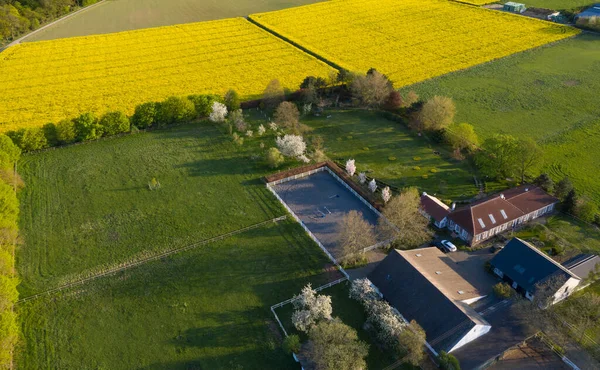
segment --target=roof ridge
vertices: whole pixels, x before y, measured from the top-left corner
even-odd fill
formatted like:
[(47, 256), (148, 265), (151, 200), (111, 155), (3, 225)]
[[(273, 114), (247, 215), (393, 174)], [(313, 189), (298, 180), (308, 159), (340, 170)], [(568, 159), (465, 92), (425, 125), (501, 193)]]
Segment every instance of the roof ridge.
[(578, 279), (582, 279), (576, 275), (560, 264), (548, 256), (544, 253), (538, 250), (536, 247), (529, 243), (517, 237), (513, 238), (516, 239), (538, 254), (546, 259), (556, 266), (561, 270), (565, 272), (571, 276)]

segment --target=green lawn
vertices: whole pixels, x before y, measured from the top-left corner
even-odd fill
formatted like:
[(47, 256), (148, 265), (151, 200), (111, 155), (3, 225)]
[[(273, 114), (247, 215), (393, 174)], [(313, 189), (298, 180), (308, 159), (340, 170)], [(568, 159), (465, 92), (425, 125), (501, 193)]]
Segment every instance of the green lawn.
[(597, 143), (600, 121), (597, 93), (600, 89), (600, 37), (587, 34), (552, 45), (525, 52), (459, 72), (450, 74), (406, 88), (404, 92), (414, 89), (425, 99), (434, 95), (443, 95), (451, 97), (455, 100), (458, 112), (456, 121), (472, 123), (482, 139), (497, 133), (506, 133), (519, 137), (532, 137), (546, 149), (545, 168), (557, 180), (566, 175), (570, 176), (577, 188), (600, 203), (600, 172), (596, 159), (600, 154)]
[(597, 1), (589, 0), (532, 0), (530, 1), (526, 1), (525, 3), (527, 7), (531, 7), (544, 8), (556, 10), (570, 10), (583, 7), (587, 7), (597, 3)]
[(322, 273), (329, 261), (296, 223), (288, 221), (256, 230), (117, 274), (50, 297), (28, 302), (17, 306), (23, 334), (22, 346), (16, 357), (16, 366), (21, 369), (286, 369), (300, 368), (280, 348), (281, 333), (269, 309), (271, 305), (286, 299), (310, 281), (316, 286), (340, 277), (340, 273)]
[[(367, 363), (369, 369), (381, 369), (394, 363), (395, 359), (388, 353), (379, 349), (372, 340), (369, 333), (362, 328), (366, 318), (363, 308), (359, 302), (349, 298), (349, 282), (344, 282), (323, 290), (317, 294), (330, 295), (332, 299), (333, 317), (338, 317), (346, 324), (354, 328), (357, 332), (360, 339), (370, 345)], [(291, 317), (294, 310), (292, 303), (275, 310), (289, 334), (300, 334), (303, 341), (307, 339), (305, 334), (298, 332), (292, 324)], [(413, 369), (408, 365), (403, 365), (400, 369)], [(299, 290), (294, 294), (299, 294)]]
[[(344, 161), (354, 157), (359, 171), (367, 171), (370, 176), (398, 187), (416, 186), (422, 191), (438, 195), (441, 199), (455, 200), (461, 198), (469, 198), (477, 193), (473, 178), (473, 170), (467, 163), (451, 159), (448, 153), (440, 146), (414, 134), (401, 124), (389, 120), (374, 112), (364, 111), (345, 111), (331, 110), (318, 117), (303, 118), (302, 122), (314, 129), (308, 134), (323, 136), (327, 156)], [(434, 154), (437, 150), (441, 154)]]
[[(258, 140), (247, 140), (244, 146), (236, 146), (219, 128), (207, 123), (198, 123), (169, 129), (109, 139), (25, 156), (18, 165), (26, 186), (21, 193), (21, 231), (26, 245), (17, 252), (17, 264), (22, 283), (19, 288), (22, 296), (48, 289), (88, 271), (98, 270), (99, 266), (114, 265), (151, 252), (183, 246), (282, 215), (284, 211), (259, 178), (272, 171), (253, 155), (260, 154)], [(154, 177), (162, 184), (160, 190), (150, 191), (146, 184)]]
[(235, 17), (243, 17), (253, 13), (266, 12), (296, 6), (314, 3), (322, 0), (106, 0), (104, 3), (71, 17), (37, 33), (27, 38), (26, 42), (97, 34), (101, 34), (146, 28)]

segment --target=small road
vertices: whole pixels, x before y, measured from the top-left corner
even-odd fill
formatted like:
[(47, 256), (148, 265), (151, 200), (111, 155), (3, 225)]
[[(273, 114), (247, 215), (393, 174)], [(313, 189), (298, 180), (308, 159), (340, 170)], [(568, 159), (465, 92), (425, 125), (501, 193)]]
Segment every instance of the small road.
[(37, 29), (13, 41), (7, 45), (0, 48), (0, 52), (10, 47), (18, 44), (22, 42), (27, 38), (44, 30), (56, 24), (74, 16), (81, 13), (104, 4), (106, 0), (101, 0), (96, 3), (78, 10), (74, 12), (68, 14)]

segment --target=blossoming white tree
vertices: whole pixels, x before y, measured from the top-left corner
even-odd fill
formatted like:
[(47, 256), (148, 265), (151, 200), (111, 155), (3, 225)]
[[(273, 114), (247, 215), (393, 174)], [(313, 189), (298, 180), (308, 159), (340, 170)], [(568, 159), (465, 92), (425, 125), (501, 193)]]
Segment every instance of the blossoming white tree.
[(296, 158), (301, 156), (305, 154), (306, 149), (306, 145), (302, 137), (298, 135), (284, 135), (286, 136), (276, 138), (276, 144), (282, 154), (287, 157), (292, 157)]
[(363, 184), (366, 182), (367, 178), (366, 179), (366, 174), (363, 172), (362, 172), (358, 174), (359, 181), (362, 185)]
[(226, 117), (228, 113), (227, 108), (224, 104), (218, 102), (214, 102), (212, 106), (212, 110), (209, 116), (210, 121), (215, 122), (224, 122)]
[(295, 327), (299, 330), (307, 332), (310, 327), (322, 319), (331, 320), (332, 309), (330, 296), (317, 295), (315, 290), (308, 283), (302, 290), (300, 294), (296, 298), (293, 304), (296, 309), (292, 316), (292, 321)]
[(367, 305), (372, 300), (378, 299), (378, 295), (368, 279), (365, 278), (361, 279), (356, 279), (352, 282), (349, 293), (349, 297), (353, 299), (357, 300), (363, 304), (363, 305)]
[(391, 348), (396, 346), (399, 335), (404, 329), (406, 325), (402, 319), (396, 314), (388, 303), (382, 300), (376, 300), (371, 302), (367, 308), (368, 313), (369, 313), (367, 321), (371, 323), (376, 329), (378, 339), (385, 345)]
[(355, 160), (353, 159), (349, 159), (346, 163), (346, 170), (349, 175), (352, 176), (355, 174), (356, 169)]
[(247, 137), (251, 137), (253, 136), (253, 132), (252, 130), (248, 130), (247, 132), (246, 130), (246, 135)]
[(385, 203), (386, 203), (391, 199), (392, 195), (391, 191), (389, 187), (390, 186), (386, 186), (382, 191), (382, 198), (384, 202)]
[(377, 185), (375, 179), (372, 179), (369, 183), (369, 187), (370, 191), (374, 193), (376, 191), (377, 187)]
[(261, 136), (266, 132), (266, 130), (264, 126), (264, 125), (261, 124), (258, 128), (257, 131), (258, 135)]
[(269, 128), (274, 131), (277, 131), (278, 127), (276, 123), (274, 122), (269, 122)]
[(302, 156), (298, 156), (297, 159), (304, 163), (310, 163), (310, 159), (305, 155), (300, 155)]

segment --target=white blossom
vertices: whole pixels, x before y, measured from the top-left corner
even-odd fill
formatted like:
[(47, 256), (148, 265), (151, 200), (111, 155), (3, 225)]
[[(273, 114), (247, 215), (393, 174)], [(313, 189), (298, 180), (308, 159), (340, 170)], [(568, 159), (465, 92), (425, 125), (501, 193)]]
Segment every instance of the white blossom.
[(357, 300), (366, 306), (370, 301), (379, 299), (378, 295), (368, 279), (365, 278), (361, 279), (357, 279), (352, 282), (349, 293), (349, 297), (353, 299)]
[(378, 339), (386, 346), (393, 347), (397, 344), (398, 335), (403, 331), (406, 326), (406, 324), (400, 317), (391, 307), (388, 303), (382, 300), (370, 301), (367, 308), (368, 316), (367, 321), (375, 327)]
[(282, 154), (287, 157), (292, 157), (296, 158), (300, 156), (304, 155), (306, 149), (306, 145), (302, 137), (298, 135), (286, 135), (282, 137), (284, 138), (278, 137), (276, 140), (276, 144)]
[(277, 131), (278, 127), (276, 123), (274, 122), (269, 122), (269, 128), (274, 131)]
[(364, 172), (360, 172), (362, 173), (359, 173), (358, 178), (359, 176), (359, 181), (362, 185), (363, 184), (366, 182), (367, 178), (365, 173)]
[(304, 163), (310, 163), (310, 159), (305, 155), (300, 155), (302, 156), (298, 156), (297, 159)]
[(355, 174), (356, 169), (355, 160), (353, 159), (349, 159), (346, 163), (346, 170), (349, 175), (352, 176)]
[(303, 113), (304, 115), (308, 115), (312, 110), (312, 103), (308, 103), (303, 105)]
[(247, 132), (246, 130), (246, 135), (247, 137), (251, 137), (253, 136), (253, 132), (252, 130), (248, 130)]
[(262, 136), (266, 131), (265, 126), (261, 124), (258, 128), (257, 132), (259, 136)]
[(301, 294), (297, 296), (293, 303), (293, 304), (296, 309), (292, 316), (292, 321), (295, 327), (299, 330), (306, 331), (314, 324), (322, 319), (331, 320), (332, 311), (331, 300), (331, 296), (317, 295), (315, 290), (309, 284), (302, 289)]
[(377, 187), (377, 185), (375, 179), (372, 179), (369, 183), (368, 188), (369, 186), (370, 191), (374, 193), (376, 191)]
[(381, 195), (384, 202), (385, 203), (386, 203), (391, 199), (392, 195), (391, 191), (389, 187), (390, 186), (386, 186), (382, 191)]
[(209, 116), (210, 121), (215, 122), (224, 122), (226, 117), (228, 113), (227, 108), (224, 104), (218, 102), (214, 102), (212, 106), (212, 111)]

